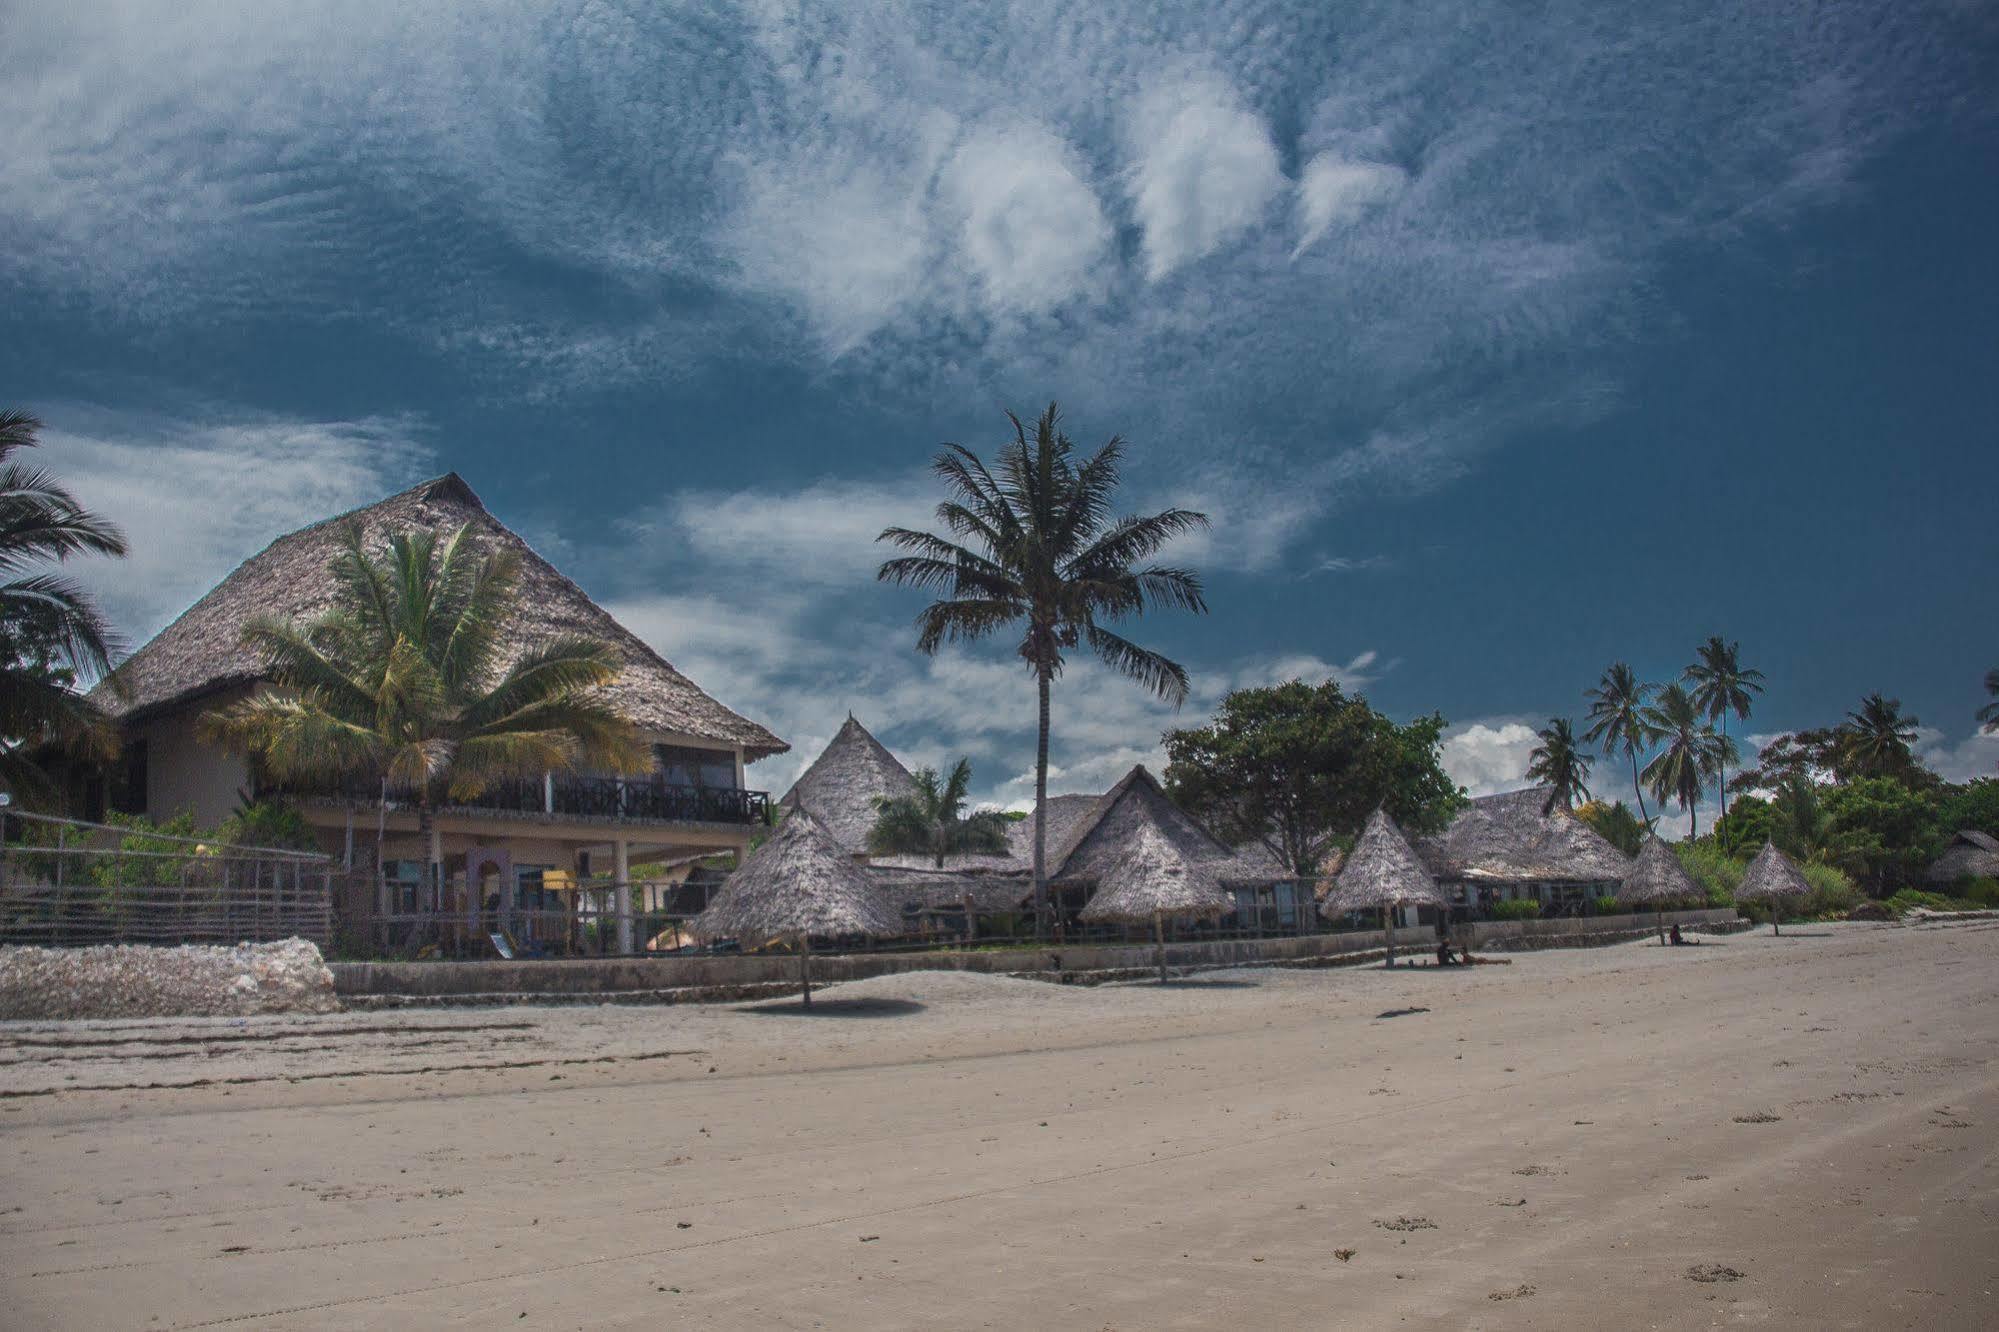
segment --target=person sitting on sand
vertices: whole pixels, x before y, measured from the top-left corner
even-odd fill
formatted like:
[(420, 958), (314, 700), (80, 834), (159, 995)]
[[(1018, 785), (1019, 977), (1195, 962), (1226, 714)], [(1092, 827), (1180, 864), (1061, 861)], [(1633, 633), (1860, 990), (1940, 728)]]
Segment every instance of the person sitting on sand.
[(1669, 938), (1670, 946), (1699, 946), (1700, 940), (1690, 940), (1683, 938), (1680, 927), (1676, 922), (1670, 927)]
[(1438, 966), (1448, 966), (1461, 964), (1454, 958), (1448, 937), (1442, 937), (1439, 941), (1437, 952)]

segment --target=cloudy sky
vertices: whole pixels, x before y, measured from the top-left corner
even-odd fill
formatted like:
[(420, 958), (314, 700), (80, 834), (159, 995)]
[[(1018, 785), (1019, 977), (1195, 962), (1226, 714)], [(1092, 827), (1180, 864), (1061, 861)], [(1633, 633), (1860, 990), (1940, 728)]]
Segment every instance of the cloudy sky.
[[(1955, 776), (1994, 769), (1999, 746), (1973, 737), (1982, 674), (1999, 663), (1994, 214), (1999, 214), (1999, 14), (1972, 0), (1725, 4), (1554, 3), (1523, 19), (1477, 3), (671, 5), (596, 0), (117, 4), (13, 0), (0, 109), (0, 398), (45, 417), (48, 461), (130, 530), (134, 557), (91, 576), (134, 642), (287, 529), (448, 469), (686, 672), (796, 746), (751, 772), (779, 790), (852, 708), (912, 762), (971, 754), (983, 794), (1017, 801), (1031, 765), (1033, 691), (1004, 646), (919, 659), (908, 623), (920, 602), (871, 583), (882, 525), (923, 522), (936, 496), (923, 464), (942, 440), (994, 447), (1005, 419), (1059, 398), (1078, 442), (1131, 439), (1130, 502), (1204, 508), (1214, 531), (1179, 553), (1208, 578), (1213, 614), (1152, 620), (1134, 631), (1193, 670), (1192, 720), (1235, 684), (1336, 673), (1395, 715), (1446, 714), (1452, 770), (1476, 792), (1517, 785), (1535, 724), (1566, 713), (1611, 659), (1666, 677), (1712, 632), (1738, 639), (1771, 684), (1753, 731), (1826, 723), (1876, 688), (1922, 717), (1929, 757)], [(1056, 789), (1096, 789), (1154, 751), (1173, 715), (1081, 662), (1057, 691)]]

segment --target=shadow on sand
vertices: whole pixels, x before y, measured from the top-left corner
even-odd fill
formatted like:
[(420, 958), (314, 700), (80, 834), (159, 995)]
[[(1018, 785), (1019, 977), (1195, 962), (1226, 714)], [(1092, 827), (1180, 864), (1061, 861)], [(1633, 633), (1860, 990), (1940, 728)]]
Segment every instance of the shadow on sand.
[(1259, 982), (1254, 980), (1181, 978), (1160, 981), (1155, 978), (1148, 980), (1132, 980), (1119, 983), (1129, 986), (1175, 989), (1207, 990), (1258, 988)]
[(746, 1014), (839, 1018), (881, 1018), (903, 1016), (922, 1011), (927, 1007), (919, 1002), (901, 999), (858, 997), (850, 998), (815, 996), (809, 1007), (797, 1000), (769, 1002), (736, 1007), (733, 1011)]

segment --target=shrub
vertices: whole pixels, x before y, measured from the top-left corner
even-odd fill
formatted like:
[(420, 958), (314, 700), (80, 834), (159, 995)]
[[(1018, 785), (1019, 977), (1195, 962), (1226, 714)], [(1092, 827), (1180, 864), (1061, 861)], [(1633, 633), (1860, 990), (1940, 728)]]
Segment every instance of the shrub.
[(1613, 896), (1605, 895), (1594, 899), (1593, 908), (1596, 915), (1610, 915), (1625, 914), (1627, 909)]
[(1541, 903), (1534, 899), (1500, 900), (1491, 905), (1489, 912), (1492, 919), (1501, 921), (1522, 920), (1538, 918), (1541, 912)]
[(1960, 898), (1976, 903), (1987, 909), (1999, 908), (1999, 880), (1989, 877), (1963, 879), (1958, 885), (1957, 894)]
[(1813, 891), (1794, 907), (1797, 915), (1810, 918), (1838, 917), (1858, 904), (1863, 898), (1861, 891), (1845, 873), (1836, 867), (1818, 862), (1809, 862), (1799, 868)]
[(1739, 884), (1746, 867), (1745, 863), (1730, 856), (1712, 842), (1683, 841), (1674, 845), (1674, 849), (1685, 869), (1702, 887), (1706, 895), (1706, 905), (1713, 908), (1726, 908), (1734, 905), (1734, 890)]
[(1940, 912), (1952, 912), (1979, 909), (1976, 902), (1921, 890), (1906, 888), (1898, 891), (1885, 903), (1899, 915), (1919, 908)]

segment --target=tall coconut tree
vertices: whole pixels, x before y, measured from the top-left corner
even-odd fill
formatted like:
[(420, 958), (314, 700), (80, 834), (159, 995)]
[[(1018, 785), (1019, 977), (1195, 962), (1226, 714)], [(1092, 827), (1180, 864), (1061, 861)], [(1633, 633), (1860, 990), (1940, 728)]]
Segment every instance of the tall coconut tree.
[(80, 556), (124, 556), (128, 547), (116, 526), (87, 510), (51, 473), (25, 459), (24, 451), (38, 447), (41, 421), (25, 412), (0, 411), (0, 721), (0, 780), (11, 790), (41, 799), (54, 795), (55, 784), (42, 762), (48, 750), (84, 759), (107, 759), (116, 751), (116, 733), (102, 713), (84, 698), (80, 688), (107, 672), (120, 644), (88, 592), (50, 568)]
[(1986, 672), (1984, 679), (1984, 689), (1994, 700), (1980, 708), (1976, 717), (1982, 724), (1982, 729), (1986, 734), (1999, 733), (1999, 667)]
[(1526, 775), (1528, 779), (1552, 788), (1544, 813), (1558, 804), (1566, 810), (1573, 810), (1579, 802), (1587, 801), (1590, 797), (1586, 782), (1592, 763), (1591, 758), (1579, 748), (1569, 718), (1551, 718), (1548, 726), (1537, 733), (1540, 743), (1530, 754)]
[[(1696, 661), (1685, 670), (1685, 681), (1691, 686), (1694, 705), (1710, 722), (1717, 723), (1721, 737), (1727, 738), (1727, 717), (1732, 711), (1739, 720), (1747, 720), (1752, 706), (1752, 695), (1763, 693), (1762, 672), (1740, 665), (1738, 643), (1711, 636), (1697, 651)], [(1718, 781), (1722, 815), (1727, 812), (1727, 774), (1724, 766)]]
[(519, 558), (504, 547), (482, 555), (463, 526), (444, 540), (426, 531), (393, 536), (383, 557), (371, 556), (359, 525), (349, 523), (327, 574), (335, 590), (332, 609), (306, 624), (258, 618), (244, 628), (244, 642), (261, 652), (272, 687), (202, 718), (203, 734), (234, 752), (249, 755), (274, 780), (313, 788), (358, 780), (411, 790), (435, 886), (442, 882), (442, 852), (433, 811), (448, 800), (471, 798), (492, 781), (583, 768), (640, 773), (650, 757), (637, 732), (604, 703), (597, 689), (615, 679), (621, 663), (609, 645), (576, 635), (545, 639), (503, 666), (518, 589)]
[(997, 812), (983, 811), (966, 815), (964, 808), (971, 778), (970, 760), (962, 757), (942, 779), (934, 768), (921, 768), (913, 776), (914, 790), (902, 796), (875, 798), (877, 817), (869, 835), (869, 851), (878, 854), (916, 854), (932, 856), (935, 867), (943, 869), (948, 855), (968, 853), (1002, 854), (1007, 848), (1007, 818)]
[(1908, 773), (1916, 766), (1911, 748), (1918, 735), (1919, 719), (1903, 715), (1901, 702), (1875, 691), (1863, 699), (1858, 709), (1848, 713), (1840, 728), (1842, 751), (1853, 771), (1861, 776), (1900, 776)]
[(1619, 661), (1607, 668), (1598, 685), (1584, 694), (1590, 702), (1589, 717), (1591, 723), (1582, 737), (1586, 742), (1600, 745), (1606, 758), (1622, 751), (1631, 763), (1633, 782), (1642, 821), (1649, 825), (1651, 817), (1645, 803), (1637, 756), (1648, 750), (1658, 737), (1646, 719), (1650, 700), (1657, 687), (1639, 682), (1629, 664)]
[(1032, 861), (1037, 934), (1045, 933), (1048, 922), (1045, 819), (1051, 688), (1071, 651), (1084, 647), (1120, 673), (1176, 707), (1185, 700), (1189, 684), (1183, 666), (1107, 628), (1161, 606), (1201, 613), (1206, 609), (1200, 579), (1190, 570), (1149, 562), (1175, 538), (1208, 525), (1204, 514), (1176, 507), (1145, 516), (1111, 516), (1127, 446), (1116, 436), (1080, 463), (1052, 402), (1029, 433), (1019, 418), (1008, 412), (1015, 436), (1001, 447), (991, 468), (968, 448), (948, 443), (931, 465), (949, 496), (935, 510), (945, 535), (891, 527), (878, 539), (908, 553), (880, 565), (879, 580), (942, 594), (917, 616), (918, 650), (932, 655), (944, 644), (1018, 632), (1016, 652), (1035, 681), (1037, 693), (1036, 811)]
[(1663, 747), (1643, 771), (1642, 781), (1662, 803), (1675, 799), (1690, 816), (1689, 836), (1697, 836), (1697, 805), (1708, 779), (1716, 777), (1731, 756), (1731, 742), (1720, 736), (1701, 714), (1690, 693), (1678, 681), (1664, 686), (1646, 712), (1646, 723)]

